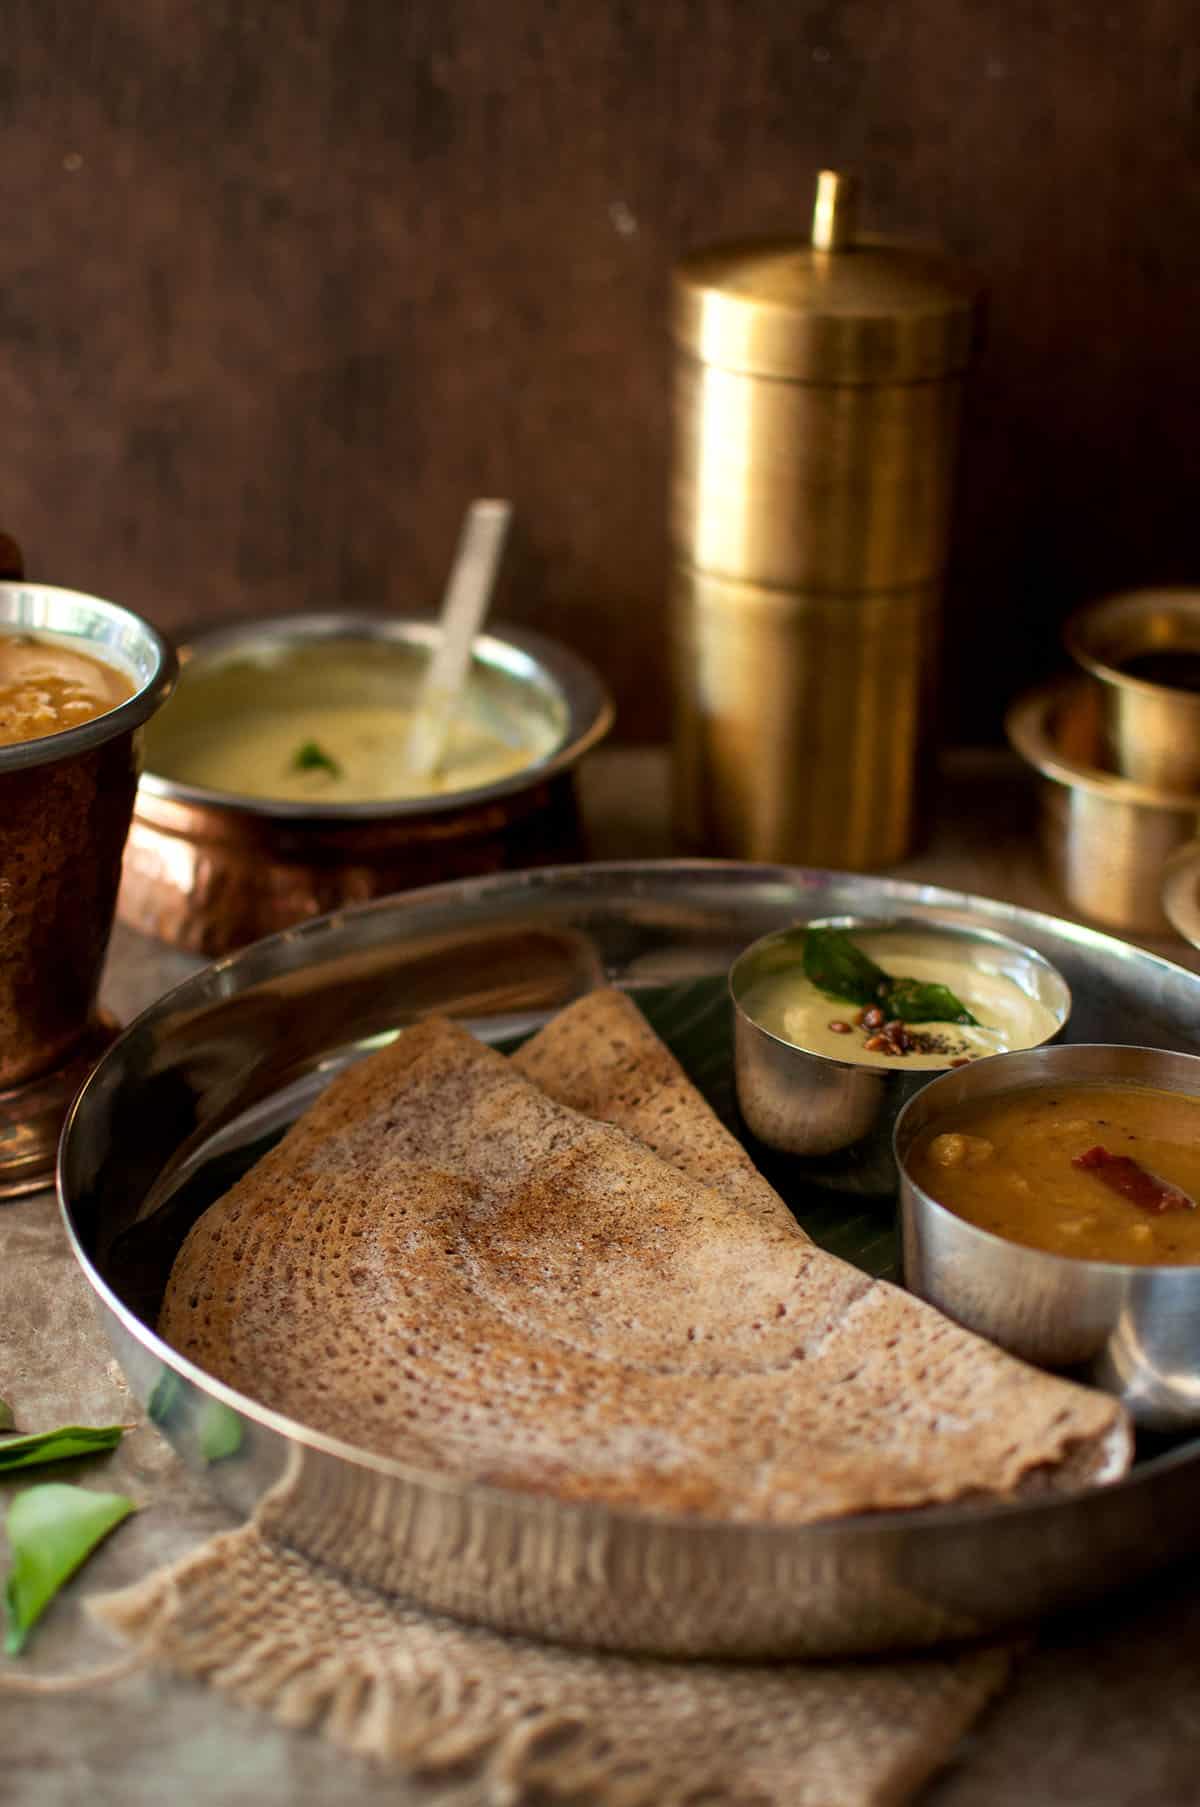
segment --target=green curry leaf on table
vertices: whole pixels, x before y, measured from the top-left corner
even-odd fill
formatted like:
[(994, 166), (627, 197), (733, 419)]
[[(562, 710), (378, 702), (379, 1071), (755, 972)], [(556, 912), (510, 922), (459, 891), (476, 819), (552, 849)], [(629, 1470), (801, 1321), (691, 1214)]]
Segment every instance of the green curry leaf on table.
[[(6, 1521), (10, 1558), (4, 1591), (7, 1625), (4, 1650), (12, 1656), (22, 1652), (30, 1631), (64, 1582), (77, 1570), (99, 1544), (136, 1506), (130, 1498), (54, 1481), (25, 1488), (14, 1497)], [(127, 1426), (67, 1426), (39, 1433), (0, 1435), (0, 1478), (22, 1470), (110, 1451), (118, 1444)], [(10, 1406), (0, 1400), (0, 1431), (11, 1432), (14, 1420)]]
[(46, 1432), (0, 1438), (0, 1475), (16, 1470), (109, 1451), (119, 1443), (125, 1427), (114, 1425), (102, 1427), (66, 1426)]
[(30, 1631), (57, 1592), (107, 1535), (136, 1509), (133, 1501), (122, 1495), (97, 1492), (68, 1484), (51, 1482), (29, 1487), (18, 1494), (9, 1509), (6, 1526), (10, 1550), (10, 1564), (4, 1594), (7, 1617), (5, 1651), (13, 1656), (23, 1650)]

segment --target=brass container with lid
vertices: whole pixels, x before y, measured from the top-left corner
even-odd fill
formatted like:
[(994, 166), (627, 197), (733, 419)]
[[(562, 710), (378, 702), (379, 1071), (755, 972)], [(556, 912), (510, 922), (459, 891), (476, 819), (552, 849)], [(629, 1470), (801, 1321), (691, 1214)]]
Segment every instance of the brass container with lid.
[(961, 389), (975, 335), (977, 290), (958, 265), (936, 251), (856, 235), (854, 180), (826, 170), (819, 176), (811, 241), (743, 242), (694, 254), (678, 265), (674, 280), (675, 450), (671, 504), (676, 823), (684, 843), (708, 853), (863, 869), (902, 858), (913, 835), (918, 772), (932, 725), (941, 589), (946, 558)]

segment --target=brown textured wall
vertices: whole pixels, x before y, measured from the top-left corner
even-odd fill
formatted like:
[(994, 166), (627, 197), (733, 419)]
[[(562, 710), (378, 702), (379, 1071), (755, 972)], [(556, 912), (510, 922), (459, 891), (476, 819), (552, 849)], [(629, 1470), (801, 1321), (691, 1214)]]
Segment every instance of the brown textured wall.
[(0, 520), (23, 540), (35, 574), (117, 596), (174, 629), (197, 618), (350, 602), (403, 608), (435, 597), (464, 502), (473, 492), (511, 492), (523, 518), (526, 544), (507, 613), (564, 635), (594, 657), (616, 685), (628, 736), (661, 730), (666, 270), (680, 249), (712, 236), (800, 225), (820, 162), (855, 164), (864, 174), (873, 226), (937, 237), (975, 261), (992, 291), (990, 337), (972, 408), (949, 634), (953, 729), (993, 732), (1005, 693), (1052, 658), (1057, 618), (1081, 596), (1129, 581), (1200, 577), (1194, 521), (1200, 466), (1200, 30), (1188, 0), (153, 0), (4, 0), (0, 49)]

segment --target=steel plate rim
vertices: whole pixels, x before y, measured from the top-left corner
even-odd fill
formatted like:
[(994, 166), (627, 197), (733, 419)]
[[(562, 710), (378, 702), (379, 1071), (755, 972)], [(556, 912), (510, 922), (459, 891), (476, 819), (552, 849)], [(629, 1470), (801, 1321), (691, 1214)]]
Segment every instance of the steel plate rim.
[(464, 905), (495, 891), (553, 888), (599, 876), (636, 882), (654, 878), (725, 878), (732, 884), (776, 885), (797, 892), (817, 886), (867, 882), (898, 902), (935, 909), (973, 909), (1053, 932), (1085, 947), (1099, 942), (1111, 953), (1130, 956), (1197, 981), (1197, 975), (1169, 960), (1090, 927), (1051, 914), (911, 880), (876, 878), (824, 869), (707, 859), (667, 859), (579, 863), (457, 880), (359, 904), (287, 929), (213, 962), (175, 984), (131, 1020), (95, 1068), (74, 1101), (60, 1139), (56, 1175), (57, 1208), (72, 1251), (95, 1298), (151, 1356), (205, 1394), (231, 1407), (248, 1421), (341, 1462), (447, 1496), (464, 1495), (551, 1519), (620, 1527), (636, 1534), (652, 1529), (706, 1537), (782, 1544), (867, 1539), (880, 1533), (925, 1534), (1052, 1515), (1086, 1498), (1113, 1497), (1140, 1490), (1148, 1480), (1200, 1462), (1200, 1436), (1147, 1460), (1115, 1481), (1017, 1500), (990, 1500), (856, 1514), (802, 1524), (692, 1517), (556, 1499), (552, 1495), (472, 1481), (403, 1463), (321, 1433), (265, 1406), (212, 1377), (166, 1343), (117, 1296), (81, 1246), (67, 1192), (65, 1165), (72, 1133), (87, 1101), (125, 1041), (194, 993), (207, 993), (238, 966), (253, 972), (255, 985), (306, 963), (292, 952), (364, 916), (404, 913), (455, 899)]

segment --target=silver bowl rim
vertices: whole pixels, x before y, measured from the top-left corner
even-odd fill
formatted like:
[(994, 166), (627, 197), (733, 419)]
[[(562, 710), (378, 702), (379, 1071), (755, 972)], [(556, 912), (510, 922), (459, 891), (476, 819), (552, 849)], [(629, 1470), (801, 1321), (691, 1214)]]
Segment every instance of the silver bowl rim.
[[(219, 1381), (175, 1349), (119, 1298), (81, 1244), (66, 1183), (65, 1158), (69, 1138), (86, 1096), (96, 1090), (114, 1053), (136, 1029), (212, 988), (223, 998), (238, 990), (239, 969), (252, 971), (255, 985), (286, 972), (301, 958), (307, 943), (364, 915), (392, 911), (420, 902), (477, 896), (512, 883), (516, 874), (504, 873), (436, 885), (355, 905), (274, 934), (208, 964), (164, 992), (125, 1026), (76, 1096), (61, 1134), (56, 1167), (56, 1194), (60, 1219), (70, 1248), (94, 1296), (139, 1345), (202, 1392), (220, 1400), (253, 1423), (258, 1422), (294, 1442), (345, 1462), (451, 1497), (468, 1490), (558, 1523), (563, 1517), (625, 1524), (635, 1531), (658, 1525), (690, 1537), (746, 1538), (782, 1543), (872, 1538), (881, 1525), (891, 1530), (956, 1528), (985, 1521), (1055, 1514), (1068, 1496), (1051, 1491), (1034, 1498), (1000, 1499), (867, 1513), (797, 1525), (685, 1517), (575, 1501), (476, 1482), (379, 1455), (300, 1423)], [(581, 875), (635, 878), (650, 875), (748, 876), (787, 882), (814, 869), (703, 858), (592, 862), (541, 869), (532, 877), (545, 886)], [(913, 881), (884, 879), (877, 881), (901, 901), (953, 908), (979, 899)], [(1039, 911), (1022, 910), (1028, 920), (1067, 929), (1076, 941), (1128, 945), (1106, 932)], [(1145, 1470), (1133, 1469), (1100, 1487), (1073, 1488), (1070, 1497), (1098, 1492), (1111, 1496), (1141, 1488)], [(1196, 1438), (1152, 1458), (1156, 1475), (1197, 1461)], [(1140, 949), (1145, 960), (1172, 970), (1174, 962)], [(830, 869), (822, 875), (831, 879), (856, 877)]]
[[(1050, 1264), (1061, 1273), (1085, 1271), (1130, 1280), (1140, 1276), (1174, 1276), (1182, 1283), (1181, 1277), (1191, 1275), (1200, 1289), (1200, 1263), (1121, 1263), (1080, 1256), (1063, 1255), (1010, 1239), (970, 1222), (932, 1196), (913, 1178), (900, 1144), (906, 1132), (906, 1121), (918, 1106), (931, 1109), (929, 1096), (944, 1077), (971, 1084), (962, 1068), (951, 1074), (940, 1075), (900, 1109), (893, 1130), (893, 1153), (900, 1180), (899, 1208), (901, 1219), (910, 1209), (906, 1188), (941, 1221), (948, 1220), (965, 1234), (964, 1240), (979, 1247), (981, 1260), (997, 1248), (1028, 1258), (1031, 1264)], [(1047, 1044), (988, 1057), (986, 1062), (973, 1063), (973, 1070), (989, 1069), (994, 1078), (996, 1062), (1010, 1063), (1031, 1056), (1039, 1056), (1039, 1063), (1069, 1065), (1070, 1059), (1084, 1051), (1101, 1051), (1191, 1063), (1197, 1073), (1196, 1095), (1200, 1098), (1200, 1055), (1138, 1044), (1078, 1043)], [(1032, 1089), (1034, 1082), (1014, 1080), (1012, 1091)]]
[[(323, 804), (256, 797), (176, 780), (147, 768), (138, 789), (153, 798), (185, 803), (218, 813), (292, 824), (318, 822), (344, 826), (458, 812), (533, 788), (569, 770), (610, 731), (615, 714), (611, 692), (593, 665), (564, 645), (531, 629), (496, 624), (476, 637), (476, 649), (491, 654), (494, 665), (512, 667), (511, 653), (549, 677), (565, 705), (567, 719), (562, 738), (549, 752), (508, 776), (487, 785), (414, 798), (338, 804)], [(439, 630), (436, 618), (359, 610), (253, 618), (195, 634), (179, 646), (182, 672), (198, 657), (221, 656), (247, 642), (281, 641), (368, 640), (434, 645)]]
[[(755, 1030), (783, 1050), (841, 1072), (875, 1074), (885, 1079), (909, 1077), (918, 1072), (936, 1077), (951, 1069), (951, 1056), (943, 1067), (912, 1069), (899, 1064), (894, 1068), (880, 1067), (804, 1048), (764, 1026), (746, 1007), (736, 989), (737, 976), (744, 963), (749, 964), (769, 945), (786, 940), (803, 929), (820, 926), (875, 931), (910, 928), (934, 929), (958, 938), (978, 940), (1017, 952), (1031, 965), (1046, 970), (1060, 986), (1065, 1004), (1053, 1030), (1026, 1049), (1012, 1051), (1024, 1053), (1043, 1047), (1067, 1027), (1073, 1004), (1071, 989), (1059, 968), (1039, 951), (1000, 931), (926, 917), (887, 916), (874, 917), (863, 914), (843, 914), (835, 917), (823, 916), (802, 919), (759, 937), (742, 950), (728, 971), (728, 991), (734, 1010)], [(990, 1054), (988, 1060), (1004, 1057)]]
[[(5, 603), (19, 595), (52, 601), (63, 600), (84, 607), (110, 623), (134, 630), (143, 637), (153, 660), (151, 672), (124, 702), (81, 725), (0, 748), (0, 773), (27, 769), (84, 755), (111, 740), (133, 733), (153, 714), (174, 688), (180, 668), (177, 653), (169, 641), (146, 619), (125, 606), (91, 594), (60, 586), (14, 579), (0, 582), (0, 625), (18, 625), (7, 615)], [(64, 630), (45, 626), (44, 632), (66, 635)]]
[(1072, 789), (1085, 791), (1111, 803), (1165, 811), (1190, 811), (1200, 823), (1200, 792), (1166, 791), (1072, 759), (1059, 749), (1048, 727), (1048, 715), (1052, 705), (1092, 681), (1080, 673), (1065, 673), (1021, 693), (1005, 714), (1005, 732), (1016, 753), (1043, 778)]

